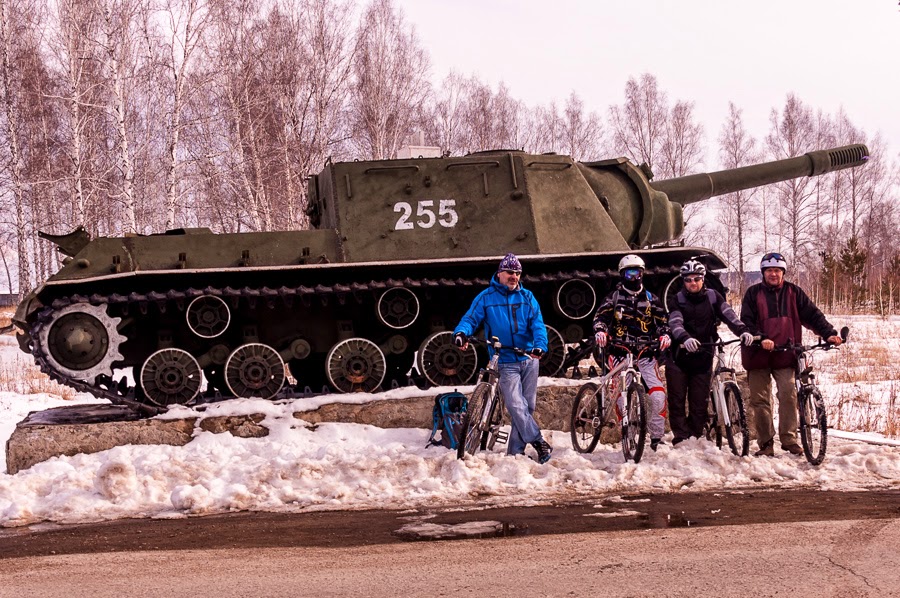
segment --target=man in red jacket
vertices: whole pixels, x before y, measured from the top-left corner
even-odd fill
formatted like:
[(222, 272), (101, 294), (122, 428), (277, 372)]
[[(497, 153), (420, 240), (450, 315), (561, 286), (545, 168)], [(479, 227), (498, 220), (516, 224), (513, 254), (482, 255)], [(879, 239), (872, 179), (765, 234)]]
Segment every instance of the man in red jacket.
[(779, 437), (782, 449), (796, 455), (802, 454), (802, 449), (797, 442), (798, 415), (797, 398), (794, 381), (796, 354), (792, 351), (780, 351), (775, 349), (790, 342), (801, 343), (803, 325), (836, 346), (842, 344), (836, 330), (800, 287), (784, 280), (787, 264), (783, 255), (772, 252), (762, 258), (760, 268), (764, 281), (748, 287), (742, 302), (741, 319), (747, 326), (751, 334), (761, 336), (760, 346), (742, 347), (742, 363), (748, 374), (751, 407), (758, 448), (754, 456), (774, 456), (774, 429), (771, 394), (771, 379), (775, 378), (779, 408)]

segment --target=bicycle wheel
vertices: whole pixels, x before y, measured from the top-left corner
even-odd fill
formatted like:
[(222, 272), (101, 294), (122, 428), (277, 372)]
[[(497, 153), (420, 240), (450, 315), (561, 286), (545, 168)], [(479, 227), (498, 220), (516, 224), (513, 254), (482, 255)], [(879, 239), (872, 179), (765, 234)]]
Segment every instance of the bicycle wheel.
[(808, 462), (813, 465), (819, 465), (824, 459), (827, 446), (827, 420), (824, 402), (817, 388), (813, 388), (809, 390), (803, 389), (798, 395), (799, 419), (801, 444)]
[(468, 407), (462, 423), (462, 428), (457, 448), (457, 459), (463, 459), (466, 453), (474, 455), (478, 449), (482, 447), (484, 432), (482, 428), (483, 413), (488, 406), (488, 399), (490, 395), (491, 387), (488, 383), (479, 383), (468, 402)]
[(604, 422), (600, 397), (597, 384), (593, 383), (586, 383), (579, 390), (574, 400), (571, 421), (571, 435), (573, 447), (578, 453), (590, 453), (594, 451), (598, 443)]
[(739, 388), (734, 382), (727, 382), (723, 388), (725, 402), (728, 412), (729, 426), (725, 426), (725, 434), (728, 445), (734, 454), (738, 456), (747, 456), (749, 452), (749, 446), (750, 436), (747, 426), (746, 413)]
[(628, 388), (626, 399), (627, 425), (623, 423), (622, 434), (622, 448), (625, 461), (632, 460), (637, 464), (640, 460), (643, 453), (647, 430), (647, 425), (645, 408), (646, 400), (646, 391), (640, 383), (632, 382)]

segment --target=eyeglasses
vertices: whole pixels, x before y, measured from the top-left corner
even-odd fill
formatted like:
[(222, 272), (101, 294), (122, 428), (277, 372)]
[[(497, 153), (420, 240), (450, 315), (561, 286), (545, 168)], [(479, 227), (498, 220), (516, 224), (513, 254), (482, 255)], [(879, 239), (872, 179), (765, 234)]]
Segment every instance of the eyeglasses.
[(522, 273), (520, 271), (512, 270), (504, 270), (500, 271), (508, 275), (514, 275), (518, 276)]
[(701, 282), (704, 280), (704, 276), (691, 276), (689, 277), (684, 277), (684, 279), (683, 279), (686, 283), (690, 283)]
[(782, 255), (782, 254), (775, 252), (771, 252), (773, 253), (768, 253), (763, 257), (763, 261), (772, 260), (772, 259), (777, 260), (785, 261), (785, 259)]
[(643, 271), (638, 268), (629, 268), (624, 270), (622, 274), (625, 279), (630, 281), (637, 280), (641, 280)]

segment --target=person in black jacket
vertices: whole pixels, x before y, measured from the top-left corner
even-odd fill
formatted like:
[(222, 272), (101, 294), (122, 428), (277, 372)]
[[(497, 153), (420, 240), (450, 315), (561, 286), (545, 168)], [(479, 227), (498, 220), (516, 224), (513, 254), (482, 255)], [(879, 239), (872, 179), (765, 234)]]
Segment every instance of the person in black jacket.
[(709, 394), (713, 357), (712, 347), (702, 347), (701, 343), (710, 343), (718, 339), (717, 329), (720, 322), (724, 322), (735, 335), (739, 335), (743, 344), (749, 345), (753, 339), (745, 324), (741, 322), (731, 307), (719, 292), (705, 287), (706, 266), (697, 260), (688, 259), (679, 270), (685, 287), (677, 293), (668, 317), (669, 328), (673, 339), (671, 358), (666, 364), (665, 372), (666, 376), (670, 424), (673, 434), (674, 446), (690, 437), (701, 438), (707, 417), (707, 398)]
[(747, 372), (750, 390), (750, 407), (759, 449), (754, 456), (774, 456), (774, 430), (771, 394), (771, 378), (775, 378), (779, 407), (779, 437), (782, 449), (796, 455), (802, 454), (802, 449), (797, 443), (798, 411), (794, 377), (797, 357), (793, 351), (781, 351), (775, 349), (788, 343), (801, 343), (803, 325), (834, 345), (840, 345), (842, 340), (835, 329), (800, 287), (784, 280), (787, 264), (781, 253), (768, 253), (762, 258), (760, 268), (764, 280), (748, 288), (742, 301), (741, 318), (753, 335), (760, 335), (762, 339), (759, 346), (742, 347), (742, 363)]

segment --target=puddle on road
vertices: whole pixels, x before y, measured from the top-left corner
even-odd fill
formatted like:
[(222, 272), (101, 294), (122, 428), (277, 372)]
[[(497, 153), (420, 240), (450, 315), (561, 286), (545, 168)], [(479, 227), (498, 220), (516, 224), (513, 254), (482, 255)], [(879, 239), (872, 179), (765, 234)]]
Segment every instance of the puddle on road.
[(491, 521), (472, 521), (456, 524), (416, 523), (406, 525), (391, 533), (404, 540), (411, 541), (426, 541), (477, 538), (495, 538), (526, 534), (528, 529), (527, 525), (489, 520)]
[(670, 528), (693, 527), (699, 526), (699, 522), (686, 518), (683, 513), (679, 514), (665, 513), (646, 513), (638, 519), (641, 519), (643, 527), (657, 529)]

